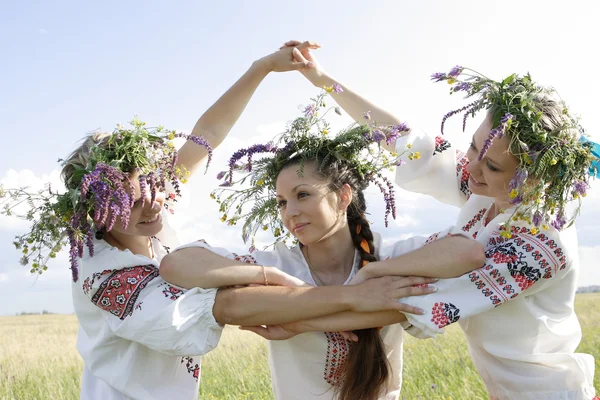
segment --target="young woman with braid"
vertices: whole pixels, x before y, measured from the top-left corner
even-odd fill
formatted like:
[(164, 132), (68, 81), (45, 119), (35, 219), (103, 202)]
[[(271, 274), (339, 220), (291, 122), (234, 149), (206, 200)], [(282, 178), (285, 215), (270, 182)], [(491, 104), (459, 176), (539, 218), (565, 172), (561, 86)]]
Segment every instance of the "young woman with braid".
[[(311, 285), (322, 286), (349, 284), (362, 266), (374, 264), (402, 269), (408, 277), (419, 270), (421, 276), (442, 277), (458, 276), (481, 265), (483, 255), (480, 244), (461, 236), (448, 237), (422, 248), (427, 238), (414, 238), (387, 245), (370, 229), (363, 190), (372, 182), (383, 185), (388, 210), (394, 211), (393, 195), (379, 171), (392, 164), (385, 164), (383, 153), (378, 153), (369, 160), (357, 157), (376, 141), (374, 133), (363, 127), (353, 128), (331, 139), (320, 133), (308, 133), (305, 127), (315, 124), (319, 101), (305, 109), (305, 117), (297, 119), (279, 141), (284, 147), (277, 148), (273, 144), (259, 145), (236, 152), (230, 163), (233, 169), (242, 154), (253, 160), (251, 175), (253, 184), (250, 188), (238, 190), (231, 176), (226, 176), (225, 190), (236, 189), (230, 198), (219, 197), (224, 210), (237, 208), (230, 201), (238, 194), (247, 199), (271, 198), (251, 210), (245, 217), (251, 237), (257, 229), (272, 227), (275, 236), (283, 237), (280, 228), (284, 227), (298, 242), (290, 248), (280, 241), (273, 251), (256, 251), (242, 257), (224, 249), (214, 248), (202, 241), (188, 245), (164, 258), (160, 270), (163, 279), (181, 286), (192, 287), (203, 282), (210, 282), (229, 268), (242, 267), (239, 261), (275, 267)], [(353, 325), (351, 316), (368, 313), (338, 314), (347, 322), (323, 327), (300, 324), (306, 332), (286, 340), (269, 342), (269, 361), (275, 398), (280, 400), (341, 399), (396, 399), (401, 387), (403, 331), (398, 322), (405, 319), (403, 314), (393, 311), (393, 319), (382, 328), (362, 329), (371, 327), (370, 321)], [(237, 325), (256, 326), (258, 317), (251, 294), (267, 288), (249, 287), (218, 290), (214, 312), (217, 320)], [(361, 329), (354, 332), (356, 342), (348, 341), (337, 332), (349, 329)], [(271, 155), (257, 161), (257, 151)], [(299, 319), (289, 316), (292, 326)], [(441, 265), (447, 266), (448, 260), (453, 264), (442, 270)], [(418, 313), (417, 309), (404, 311)]]

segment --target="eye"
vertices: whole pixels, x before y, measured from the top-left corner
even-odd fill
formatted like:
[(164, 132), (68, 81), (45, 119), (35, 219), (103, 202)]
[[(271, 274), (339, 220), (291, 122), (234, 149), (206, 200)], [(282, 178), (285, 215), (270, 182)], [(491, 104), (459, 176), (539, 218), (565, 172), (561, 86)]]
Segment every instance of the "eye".
[(287, 203), (287, 201), (283, 200), (281, 200), (277, 202), (277, 207), (280, 208), (284, 207)]
[(495, 167), (491, 164), (488, 161), (487, 166), (487, 167), (490, 171), (495, 172), (501, 171), (499, 169)]
[(297, 195), (297, 196), (299, 199), (302, 198), (307, 197), (309, 194), (306, 192), (299, 192)]

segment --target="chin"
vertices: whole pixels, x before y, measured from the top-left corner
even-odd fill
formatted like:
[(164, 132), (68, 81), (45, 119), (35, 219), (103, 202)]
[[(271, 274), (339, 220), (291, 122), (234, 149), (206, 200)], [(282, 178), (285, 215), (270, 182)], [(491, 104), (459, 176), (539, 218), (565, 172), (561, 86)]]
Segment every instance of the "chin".
[(150, 227), (142, 227), (137, 229), (137, 230), (141, 236), (153, 236), (157, 234), (162, 230), (163, 227), (162, 220), (155, 225)]
[(474, 194), (484, 196), (488, 196), (487, 191), (487, 186), (477, 186), (469, 184), (468, 189)]

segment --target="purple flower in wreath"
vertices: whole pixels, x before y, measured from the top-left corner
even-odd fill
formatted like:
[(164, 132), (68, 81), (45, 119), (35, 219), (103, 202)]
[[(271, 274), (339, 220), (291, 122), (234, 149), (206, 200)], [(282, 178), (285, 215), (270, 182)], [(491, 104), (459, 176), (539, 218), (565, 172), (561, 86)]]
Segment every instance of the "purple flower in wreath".
[(313, 104), (309, 104), (311, 105), (306, 106), (303, 112), (306, 117), (311, 117), (315, 115), (316, 111), (316, 106)]
[(458, 65), (451, 69), (451, 70), (448, 75), (452, 78), (455, 78), (459, 76), (462, 72), (464, 68)]
[(435, 82), (439, 82), (444, 80), (448, 78), (447, 77), (445, 73), (442, 73), (438, 72), (431, 75), (431, 80), (434, 80)]

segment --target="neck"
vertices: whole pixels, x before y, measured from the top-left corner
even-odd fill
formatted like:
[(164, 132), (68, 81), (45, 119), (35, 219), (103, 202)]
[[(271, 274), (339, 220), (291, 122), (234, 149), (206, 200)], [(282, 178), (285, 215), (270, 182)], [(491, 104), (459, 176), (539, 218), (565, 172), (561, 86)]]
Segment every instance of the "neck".
[(313, 270), (324, 280), (326, 284), (342, 284), (351, 273), (356, 249), (353, 243), (349, 230), (346, 228), (316, 243), (303, 247), (304, 255), (310, 260), (310, 264)]
[(488, 221), (490, 221), (495, 218), (499, 213), (500, 215), (500, 211), (508, 209), (514, 206), (509, 202), (500, 200), (496, 198), (493, 203), (488, 213)]
[(109, 244), (122, 250), (130, 250), (134, 254), (142, 255), (152, 259), (154, 255), (153, 253), (151, 241), (149, 237), (144, 236), (122, 235), (118, 233), (106, 232), (104, 235), (104, 240)]

